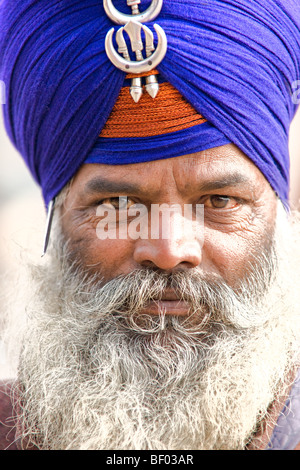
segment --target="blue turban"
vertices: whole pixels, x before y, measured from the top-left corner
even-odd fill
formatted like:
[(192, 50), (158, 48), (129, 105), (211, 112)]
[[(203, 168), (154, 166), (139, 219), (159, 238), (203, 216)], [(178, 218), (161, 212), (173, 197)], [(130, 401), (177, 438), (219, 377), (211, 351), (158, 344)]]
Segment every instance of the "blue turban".
[[(168, 41), (167, 55), (158, 68), (161, 78), (172, 84), (208, 122), (187, 129), (149, 138), (104, 138), (99, 135), (111, 112), (125, 80), (125, 73), (115, 68), (107, 57), (104, 47), (105, 35), (113, 25), (104, 12), (101, 0), (0, 0), (0, 78), (6, 85), (7, 94), (4, 115), (7, 132), (15, 146), (22, 155), (35, 179), (41, 186), (46, 204), (57, 195), (84, 162), (123, 164), (173, 157), (232, 142), (238, 146), (258, 167), (282, 201), (288, 201), (289, 183), (289, 159), (288, 144), (289, 126), (297, 108), (293, 86), (300, 78), (300, 0), (164, 0), (163, 9), (156, 21), (165, 31)], [(129, 13), (125, 0), (113, 0), (117, 9)], [(150, 4), (150, 0), (144, 0), (141, 6), (141, 11)]]

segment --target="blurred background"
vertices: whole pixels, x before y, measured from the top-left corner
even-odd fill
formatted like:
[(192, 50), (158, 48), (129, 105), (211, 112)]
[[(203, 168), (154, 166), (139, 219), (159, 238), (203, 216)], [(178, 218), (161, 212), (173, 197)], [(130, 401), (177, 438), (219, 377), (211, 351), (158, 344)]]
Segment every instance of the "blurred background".
[[(45, 212), (40, 190), (33, 181), (23, 161), (11, 144), (6, 135), (3, 123), (2, 115), (0, 112), (0, 293), (0, 379), (12, 377), (15, 373), (13, 351), (8, 352), (4, 338), (1, 333), (4, 329), (9, 312), (12, 318), (18, 315), (18, 309), (22, 312), (22, 306), (14, 303), (19, 294), (19, 290), (23, 287), (26, 291), (26, 285), (22, 286), (17, 280), (22, 269), (23, 261), (28, 259), (40, 262), (41, 256), (45, 225)], [(300, 208), (300, 109), (292, 124), (290, 138), (291, 168), (291, 203), (293, 208)], [(15, 321), (15, 326), (22, 322), (21, 318)]]
[[(22, 267), (27, 259), (40, 260), (41, 256), (45, 221), (45, 212), (39, 188), (33, 181), (25, 164), (9, 141), (4, 128), (1, 109), (0, 114), (0, 380), (11, 377), (15, 375), (15, 365), (14, 350), (7, 350), (6, 343), (3, 335), (8, 319), (13, 321), (16, 317), (14, 328), (16, 332), (22, 321), (22, 315), (17, 314), (25, 311), (14, 302), (20, 295), (20, 283), (18, 279), (21, 274)], [(25, 279), (22, 287), (26, 288)]]

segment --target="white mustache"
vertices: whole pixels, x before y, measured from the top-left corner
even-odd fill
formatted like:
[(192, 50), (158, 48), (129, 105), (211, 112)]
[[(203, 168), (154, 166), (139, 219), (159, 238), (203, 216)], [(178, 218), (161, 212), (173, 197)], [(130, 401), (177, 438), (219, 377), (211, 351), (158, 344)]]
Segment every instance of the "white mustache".
[[(198, 320), (198, 326), (208, 322), (232, 324), (237, 327), (242, 328), (259, 324), (261, 317), (260, 303), (267, 290), (275, 271), (276, 259), (274, 254), (267, 255), (261, 255), (249, 269), (247, 275), (237, 288), (230, 287), (221, 277), (215, 275), (205, 276), (201, 271), (178, 271), (171, 273), (167, 273), (145, 268), (136, 270), (129, 274), (117, 277), (106, 282), (88, 274), (83, 274), (78, 267), (70, 266), (65, 271), (63, 282), (67, 289), (71, 289), (74, 293), (71, 302), (72, 310), (83, 312), (78, 315), (87, 319), (87, 315), (100, 321), (105, 315), (105, 322), (110, 317), (130, 320), (138, 316), (140, 312), (149, 302), (158, 300), (163, 298), (168, 290), (180, 300), (187, 302), (190, 306), (189, 316)], [(151, 322), (153, 328), (158, 319), (153, 318)], [(255, 304), (259, 306), (255, 315)], [(170, 323), (169, 319), (165, 319), (166, 324)], [(251, 313), (249, 313), (249, 304), (251, 304)], [(187, 323), (183, 317), (181, 323)], [(194, 328), (197, 325), (197, 321), (194, 321)]]

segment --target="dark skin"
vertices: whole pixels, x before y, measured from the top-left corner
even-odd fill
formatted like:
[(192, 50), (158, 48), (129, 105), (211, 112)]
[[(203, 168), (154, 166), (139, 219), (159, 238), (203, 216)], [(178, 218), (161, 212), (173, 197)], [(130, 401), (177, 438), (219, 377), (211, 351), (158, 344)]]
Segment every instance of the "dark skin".
[[(106, 281), (120, 275), (125, 275), (136, 269), (146, 266), (170, 273), (176, 270), (201, 269), (204, 273), (216, 275), (222, 278), (231, 286), (235, 286), (243, 275), (252, 255), (263, 250), (273, 233), (276, 215), (277, 199), (274, 192), (265, 178), (255, 165), (233, 144), (203, 151), (196, 154), (156, 161), (126, 165), (87, 164), (82, 166), (73, 180), (62, 210), (62, 226), (65, 237), (69, 239), (74, 258), (80, 259), (85, 268), (94, 273), (99, 271)], [(96, 213), (97, 208), (101, 203), (118, 209), (119, 196), (127, 196), (128, 207), (134, 204), (143, 204), (148, 208), (150, 221), (152, 204), (204, 204), (204, 234), (204, 244), (195, 231), (190, 230), (190, 236), (174, 230), (170, 239), (115, 239), (99, 240), (95, 231), (100, 220)]]

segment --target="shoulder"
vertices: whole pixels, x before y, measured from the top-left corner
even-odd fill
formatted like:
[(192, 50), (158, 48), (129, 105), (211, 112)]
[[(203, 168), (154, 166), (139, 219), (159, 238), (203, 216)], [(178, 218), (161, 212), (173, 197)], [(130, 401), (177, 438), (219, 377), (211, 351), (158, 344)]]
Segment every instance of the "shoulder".
[(12, 392), (13, 382), (0, 382), (0, 450), (17, 450), (17, 446), (15, 442), (15, 427), (14, 410), (12, 402)]
[(288, 397), (278, 417), (273, 433), (266, 449), (269, 450), (300, 450), (300, 369), (299, 369), (294, 382), (292, 386)]

